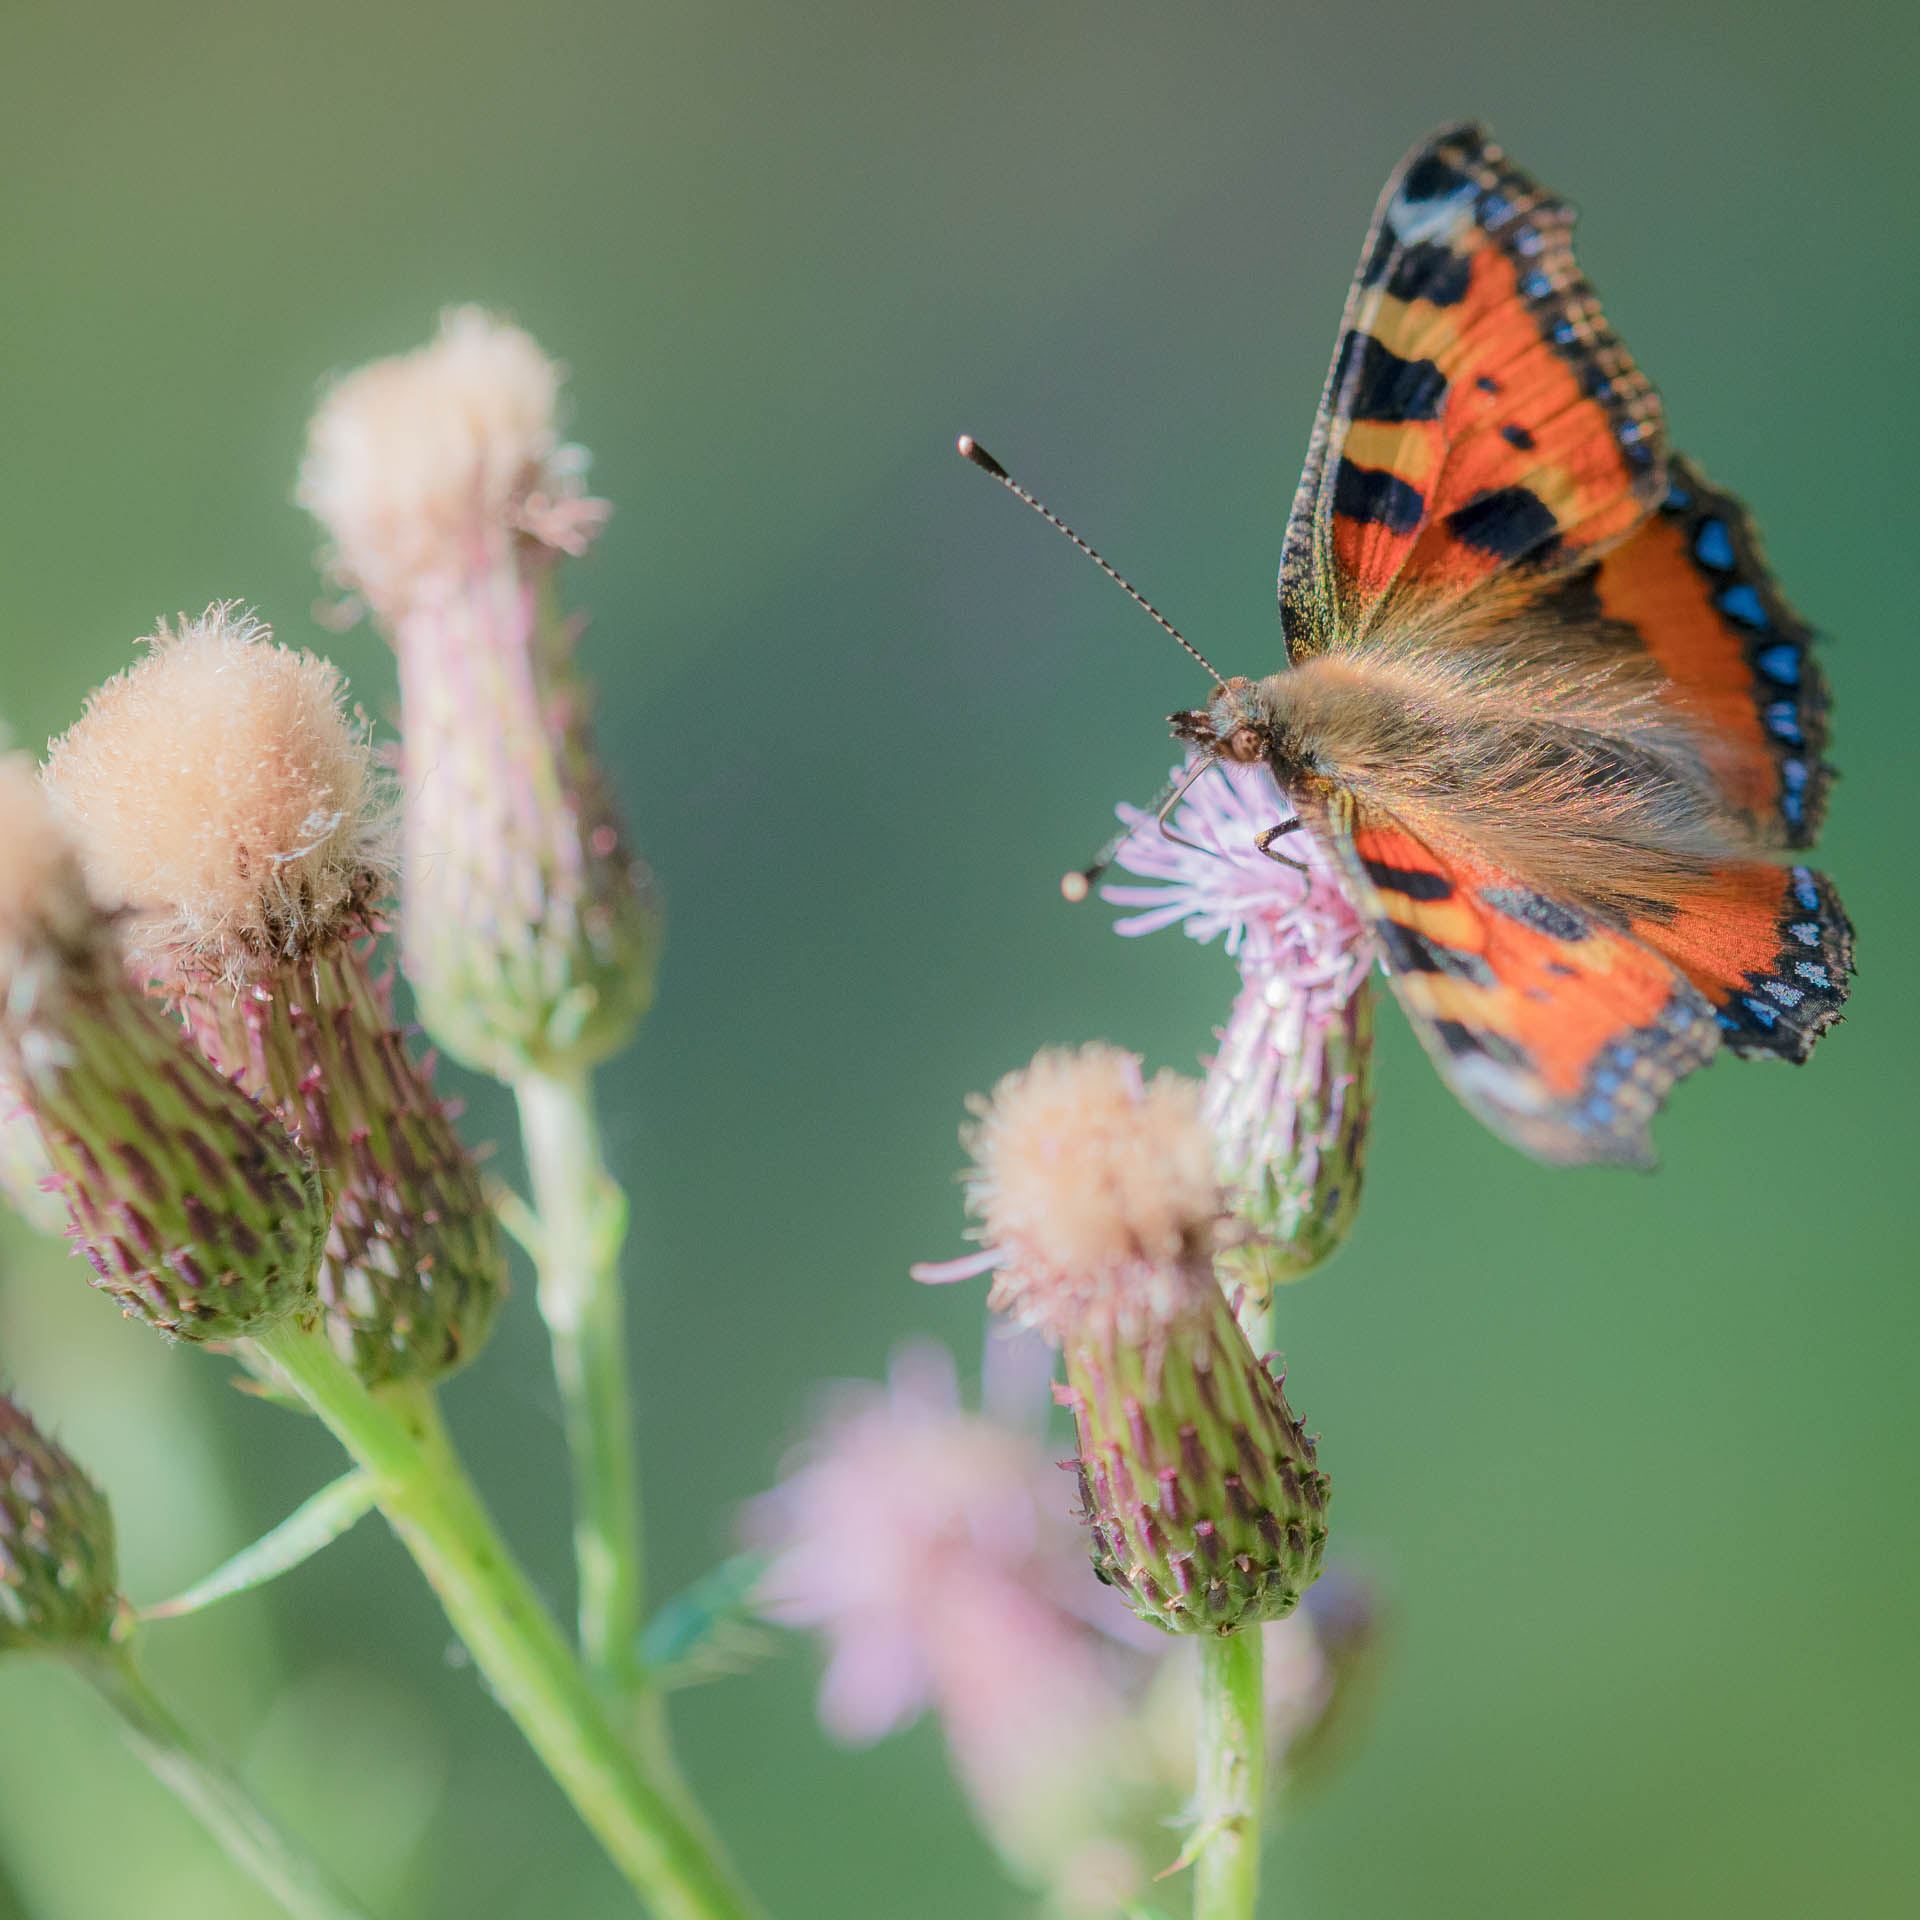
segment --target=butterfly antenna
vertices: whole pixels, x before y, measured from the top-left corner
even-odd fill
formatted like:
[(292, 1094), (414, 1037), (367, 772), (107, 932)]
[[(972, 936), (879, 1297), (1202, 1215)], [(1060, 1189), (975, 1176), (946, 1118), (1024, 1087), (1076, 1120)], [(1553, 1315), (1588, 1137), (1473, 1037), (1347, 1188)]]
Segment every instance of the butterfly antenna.
[[(1217, 757), (1207, 753), (1173, 775), (1151, 804), (1155, 824), (1166, 838), (1202, 853), (1215, 854), (1219, 849), (1200, 846), (1174, 830), (1168, 823), (1173, 810), (1202, 775), (1217, 765)], [(1087, 899), (1094, 885), (1114, 863), (1116, 856), (1137, 829), (1128, 825), (1105, 845), (1088, 868), (1068, 871), (1060, 880), (1060, 892), (1069, 903), (1077, 904)]]
[(1070, 540), (1112, 580), (1168, 634), (1219, 684), (1224, 687), (1226, 683), (1206, 657), (1112, 566), (1078, 534), (1034, 496), (1012, 479), (1007, 470), (969, 435), (962, 434), (956, 445), (961, 456), (990, 475)]

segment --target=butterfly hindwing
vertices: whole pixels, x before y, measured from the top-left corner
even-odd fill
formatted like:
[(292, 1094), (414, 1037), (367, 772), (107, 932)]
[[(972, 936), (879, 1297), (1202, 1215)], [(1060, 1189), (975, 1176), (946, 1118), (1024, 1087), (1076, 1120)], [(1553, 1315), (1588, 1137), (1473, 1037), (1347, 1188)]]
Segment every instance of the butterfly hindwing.
[(1631, 934), (1529, 888), (1468, 853), (1442, 855), (1396, 821), (1357, 811), (1339, 799), (1320, 825), (1344, 866), (1353, 897), (1374, 926), (1394, 992), (1443, 1075), (1466, 1105), (1503, 1138), (1537, 1158), (1556, 1163), (1652, 1164), (1650, 1122), (1672, 1084), (1713, 1057), (1723, 1032), (1706, 995), (1673, 964)]
[(1813, 844), (1833, 774), (1822, 758), (1828, 735), (1828, 698), (1824, 675), (1812, 649), (1813, 632), (1787, 602), (1771, 576), (1750, 516), (1735, 497), (1715, 488), (1689, 463), (1676, 457), (1670, 461), (1668, 490), (1656, 514), (1599, 562), (1592, 583), (1603, 618), (1631, 629), (1671, 682), (1677, 699), (1696, 721), (1709, 771), (1725, 801), (1757, 843), (1798, 848)]
[(1671, 959), (1712, 1004), (1727, 1047), (1740, 1056), (1804, 1061), (1820, 1037), (1839, 1019), (1852, 982), (1852, 929), (1830, 880), (1804, 865), (1784, 869), (1764, 861), (1729, 862), (1631, 923), (1640, 941)]
[(1413, 151), (1388, 182), (1362, 255), (1288, 531), (1279, 587), (1289, 657), (1297, 660), (1327, 645), (1330, 621), (1363, 626), (1397, 584), (1443, 599), (1462, 596), (1503, 568), (1562, 569), (1632, 529), (1666, 491), (1664, 430), (1658, 398), (1608, 327), (1571, 251), (1572, 210), (1518, 171), (1478, 126), (1450, 128)]

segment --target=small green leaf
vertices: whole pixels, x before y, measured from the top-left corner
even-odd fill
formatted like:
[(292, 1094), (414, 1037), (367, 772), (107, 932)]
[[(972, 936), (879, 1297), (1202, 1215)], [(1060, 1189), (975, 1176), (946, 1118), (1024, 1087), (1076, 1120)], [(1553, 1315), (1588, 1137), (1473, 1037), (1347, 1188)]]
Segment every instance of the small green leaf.
[(661, 1606), (643, 1630), (640, 1653), (653, 1683), (664, 1690), (683, 1687), (740, 1671), (770, 1651), (771, 1639), (753, 1622), (753, 1597), (767, 1565), (764, 1556), (748, 1554), (730, 1558)]
[(300, 1565), (348, 1530), (375, 1505), (374, 1483), (361, 1469), (354, 1469), (310, 1498), (281, 1524), (242, 1550), (201, 1581), (175, 1597), (140, 1610), (139, 1618), (149, 1621), (173, 1618), (195, 1612), (220, 1600), (260, 1586)]

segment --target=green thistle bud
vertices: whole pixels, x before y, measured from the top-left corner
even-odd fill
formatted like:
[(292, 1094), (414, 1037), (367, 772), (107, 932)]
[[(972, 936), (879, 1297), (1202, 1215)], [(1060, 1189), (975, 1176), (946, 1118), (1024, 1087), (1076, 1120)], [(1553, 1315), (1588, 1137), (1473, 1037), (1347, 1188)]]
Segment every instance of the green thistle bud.
[(201, 620), (155, 636), (144, 659), (94, 694), (85, 716), (50, 752), (45, 783), (78, 830), (90, 878), (100, 895), (126, 902), (137, 967), (178, 1005), (206, 1057), (273, 1110), (318, 1164), (335, 1207), (318, 1286), (331, 1342), (367, 1383), (441, 1377), (474, 1354), (487, 1337), (506, 1287), (504, 1246), (470, 1156), (394, 1025), (386, 989), (369, 972), (378, 898), (386, 887), (385, 822), (365, 731), (344, 713), (342, 681), (328, 662), (273, 645), (266, 629), (216, 606)]
[(1197, 1084), (1165, 1074), (1143, 1083), (1135, 1056), (1097, 1045), (1074, 1053), (1050, 1050), (1001, 1082), (964, 1137), (974, 1157), (967, 1194), (986, 1251), (949, 1267), (917, 1269), (928, 1280), (993, 1269), (992, 1306), (1046, 1332), (1064, 1351), (1064, 1400), (1077, 1419), (1081, 1491), (1096, 1573), (1122, 1591), (1138, 1615), (1174, 1632), (1225, 1632), (1287, 1614), (1321, 1569), (1328, 1483), (1276, 1380), (1253, 1352), (1214, 1275), (1213, 1258), (1227, 1212)]
[(561, 611), (554, 576), (561, 555), (584, 553), (609, 509), (582, 493), (583, 451), (559, 445), (556, 423), (562, 373), (527, 335), (474, 308), (448, 313), (436, 340), (417, 352), (372, 364), (337, 384), (315, 417), (298, 493), (331, 535), (330, 573), (365, 599), (398, 653), (403, 709), (403, 956), (427, 1029), (454, 1057), (503, 1079), (579, 1072), (621, 1048), (651, 1001), (660, 933), (649, 873), (630, 853), (590, 732), (591, 695), (574, 662), (580, 623)]
[(207, 1054), (278, 1110), (319, 1162), (338, 1197), (319, 1283), (329, 1340), (366, 1383), (443, 1378), (478, 1353), (491, 1331), (507, 1289), (505, 1246), (472, 1160), (392, 1020), (385, 985), (369, 976), (364, 941), (340, 940), (259, 980), (239, 999), (216, 991), (182, 996), (192, 1030)]
[(1221, 1282), (1263, 1303), (1275, 1286), (1298, 1278), (1325, 1260), (1344, 1240), (1359, 1208), (1371, 1104), (1372, 986), (1364, 977), (1345, 999), (1332, 1004), (1250, 964), (1207, 1078), (1203, 1113), (1218, 1143), (1220, 1171), (1230, 1196), (1236, 1231), (1218, 1253)]
[(109, 1638), (119, 1606), (114, 1527), (107, 1499), (62, 1448), (42, 1435), (29, 1417), (4, 1395), (0, 1395), (0, 1651), (60, 1651)]
[(104, 1288), (130, 1312), (171, 1334), (196, 1341), (227, 1340), (258, 1332), (310, 1301), (327, 1225), (327, 1204), (318, 1172), (277, 1120), (200, 1058), (177, 1026), (130, 984), (115, 931), (86, 892), (77, 860), (55, 821), (27, 762), (16, 756), (0, 768), (0, 1074), (12, 1083), (37, 1128), (78, 1244)]
[(1314, 1445), (1291, 1413), (1278, 1383), (1256, 1359), (1221, 1290), (1202, 1268), (1194, 1274), (1195, 1306), (1207, 1309), (1157, 1348), (1114, 1339), (1067, 1346), (1063, 1402), (1073, 1410), (1078, 1433), (1081, 1493), (1097, 1575), (1123, 1592), (1138, 1614), (1176, 1632), (1220, 1631), (1287, 1615), (1320, 1571), (1326, 1536), (1327, 1479), (1316, 1467)]

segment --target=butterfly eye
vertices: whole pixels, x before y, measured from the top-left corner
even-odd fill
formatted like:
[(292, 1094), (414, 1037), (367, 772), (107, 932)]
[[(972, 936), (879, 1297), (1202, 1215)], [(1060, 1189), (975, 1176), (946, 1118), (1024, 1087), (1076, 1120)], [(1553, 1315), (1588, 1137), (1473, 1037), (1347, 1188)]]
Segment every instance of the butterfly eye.
[(1225, 744), (1226, 756), (1236, 762), (1251, 764), (1265, 757), (1267, 741), (1263, 730), (1250, 726), (1240, 726), (1230, 734)]

